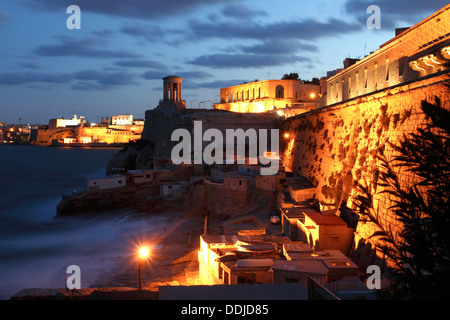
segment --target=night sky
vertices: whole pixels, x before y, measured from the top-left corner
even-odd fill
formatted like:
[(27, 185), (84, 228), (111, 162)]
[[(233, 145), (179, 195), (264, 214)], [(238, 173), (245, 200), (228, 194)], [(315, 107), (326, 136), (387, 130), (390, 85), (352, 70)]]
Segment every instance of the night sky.
[[(318, 0), (314, 1), (292, 0), (126, 0), (1, 0), (0, 5), (0, 122), (16, 123), (23, 117), (22, 123), (47, 124), (50, 118), (71, 117), (75, 114), (84, 116), (91, 122), (98, 122), (103, 117), (119, 114), (132, 114), (137, 118), (143, 118), (145, 110), (155, 108), (162, 97), (162, 77), (174, 74), (183, 77), (183, 96), (189, 108), (208, 107), (218, 101), (220, 88), (255, 80), (279, 79), (286, 73), (297, 72), (301, 78), (308, 80), (325, 76), (327, 71), (341, 68), (345, 57), (362, 58), (396, 35), (395, 28), (412, 26), (448, 4), (448, 0), (370, 0)], [(81, 10), (81, 30), (69, 30), (65, 24), (70, 15), (65, 11), (69, 5), (78, 5)], [(366, 22), (371, 15), (366, 12), (369, 5), (378, 5), (381, 10), (381, 29), (368, 29)]]

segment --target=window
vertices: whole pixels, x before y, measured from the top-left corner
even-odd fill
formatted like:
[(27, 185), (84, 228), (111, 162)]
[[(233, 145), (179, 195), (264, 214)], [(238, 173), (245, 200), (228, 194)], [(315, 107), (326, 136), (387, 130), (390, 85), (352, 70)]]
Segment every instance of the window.
[(404, 74), (405, 66), (404, 68), (405, 64), (405, 57), (401, 57), (398, 61), (399, 65), (399, 76), (403, 76)]
[(367, 89), (368, 81), (367, 72), (368, 74), (367, 67), (364, 72), (364, 84), (365, 82), (364, 87), (365, 88)]
[(388, 81), (389, 81), (389, 74), (390, 70), (389, 59), (386, 59), (386, 75), (385, 80)]
[(278, 85), (276, 88), (276, 98), (284, 98), (284, 87), (282, 85)]
[(352, 78), (353, 77), (349, 76), (348, 85), (348, 93), (351, 94), (352, 88)]

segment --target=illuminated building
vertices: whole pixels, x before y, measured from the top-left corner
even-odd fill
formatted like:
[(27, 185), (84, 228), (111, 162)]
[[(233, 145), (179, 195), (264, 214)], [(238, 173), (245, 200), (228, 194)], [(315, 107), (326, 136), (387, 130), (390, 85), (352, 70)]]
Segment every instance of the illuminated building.
[(305, 84), (300, 80), (287, 79), (283, 80), (271, 80), (257, 81), (220, 89), (220, 103), (213, 106), (216, 109), (242, 113), (261, 113), (271, 111), (276, 111), (281, 116), (291, 116), (316, 109), (316, 100), (320, 95), (320, 86), (313, 84)]
[(450, 27), (450, 8), (447, 6), (410, 28), (397, 29), (395, 37), (382, 45), (374, 52), (361, 60), (347, 58), (344, 62), (344, 68), (335, 75), (327, 79), (327, 104), (331, 105), (352, 99), (356, 97), (384, 90), (422, 78), (444, 72), (449, 69), (450, 55), (450, 41), (448, 36)]

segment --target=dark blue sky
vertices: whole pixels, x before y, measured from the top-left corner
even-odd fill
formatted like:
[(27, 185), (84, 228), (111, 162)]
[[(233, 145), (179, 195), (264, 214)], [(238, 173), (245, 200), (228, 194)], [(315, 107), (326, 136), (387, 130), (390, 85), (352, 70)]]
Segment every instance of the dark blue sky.
[[(321, 78), (327, 71), (342, 68), (342, 61), (347, 57), (363, 57), (394, 36), (394, 28), (411, 26), (448, 4), (447, 0), (390, 0), (318, 0), (314, 1), (292, 0), (127, 0), (2, 0), (0, 4), (0, 122), (17, 123), (20, 116), (24, 123), (47, 123), (50, 118), (84, 115), (90, 122), (98, 122), (102, 116), (129, 113), (141, 118), (146, 110), (154, 108), (162, 97), (162, 77), (173, 74), (183, 76), (183, 95), (188, 107), (209, 106), (219, 98), (220, 88), (252, 80), (279, 79), (286, 73), (295, 72), (303, 79)], [(371, 30), (366, 27), (367, 7), (374, 4), (381, 8), (381, 30)], [(69, 5), (78, 5), (81, 9), (81, 30), (69, 30), (65, 24), (70, 15), (65, 12)]]

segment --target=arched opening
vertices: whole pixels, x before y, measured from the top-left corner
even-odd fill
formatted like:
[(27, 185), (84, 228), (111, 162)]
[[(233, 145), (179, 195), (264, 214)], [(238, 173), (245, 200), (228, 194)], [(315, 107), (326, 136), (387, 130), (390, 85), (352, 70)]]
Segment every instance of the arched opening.
[(282, 85), (278, 85), (276, 88), (276, 97), (277, 99), (282, 98), (284, 98), (284, 87)]

